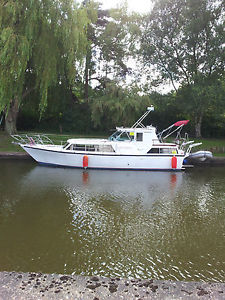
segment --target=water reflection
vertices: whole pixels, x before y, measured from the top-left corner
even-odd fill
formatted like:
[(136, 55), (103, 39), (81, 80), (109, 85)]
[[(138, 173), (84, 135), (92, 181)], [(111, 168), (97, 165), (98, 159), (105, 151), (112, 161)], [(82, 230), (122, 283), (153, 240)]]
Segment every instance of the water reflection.
[(163, 198), (168, 200), (174, 197), (182, 182), (183, 173), (157, 172), (140, 172), (100, 170), (91, 170), (85, 171), (77, 169), (71, 169), (55, 168), (36, 166), (21, 180), (20, 185), (23, 191), (29, 191), (32, 185), (32, 191), (53, 188), (57, 188), (58, 190), (62, 190), (69, 195), (72, 201), (78, 197), (84, 197), (88, 198), (93, 197), (104, 197), (124, 202), (133, 202), (137, 200), (143, 205), (151, 207), (152, 203)]
[(45, 272), (72, 273), (87, 275), (113, 276), (187, 280), (204, 280), (225, 281), (225, 256), (224, 252), (225, 240), (225, 205), (224, 201), (225, 183), (225, 175), (223, 169), (214, 173), (211, 169), (204, 173), (200, 169), (185, 173), (154, 172), (90, 171), (56, 168), (49, 168), (32, 165), (11, 164), (7, 166), (2, 165), (2, 170), (6, 169), (7, 176), (0, 175), (1, 200), (0, 205), (0, 265), (2, 270), (39, 271)]

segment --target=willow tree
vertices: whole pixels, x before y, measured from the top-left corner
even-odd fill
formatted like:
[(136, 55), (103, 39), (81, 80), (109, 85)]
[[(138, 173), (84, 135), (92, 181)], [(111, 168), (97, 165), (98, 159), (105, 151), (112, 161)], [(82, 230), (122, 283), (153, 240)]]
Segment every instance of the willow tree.
[(153, 103), (151, 97), (144, 95), (140, 95), (140, 88), (136, 85), (122, 86), (124, 87), (118, 85), (117, 81), (110, 81), (106, 86), (104, 92), (100, 93), (93, 100), (90, 106), (91, 110), (91, 118), (95, 127), (102, 131), (112, 129), (119, 125), (120, 126), (130, 126), (137, 120), (140, 115), (144, 113), (145, 109)]
[(0, 4), (0, 107), (0, 111), (5, 111), (5, 129), (9, 134), (16, 133), (16, 122), (17, 116), (21, 102), (25, 97), (35, 89), (39, 91), (40, 97), (40, 113), (42, 113), (47, 105), (48, 89), (60, 82), (62, 77), (66, 77), (69, 83), (73, 82), (76, 72), (76, 66), (78, 62), (82, 60), (86, 46), (86, 30), (88, 19), (84, 8), (80, 8), (71, 0), (41, 0), (37, 1), (25, 0), (2, 0)]
[(142, 53), (145, 65), (155, 66), (161, 80), (170, 80), (176, 89), (177, 83), (188, 92), (189, 97), (184, 99), (185, 103), (185, 110), (191, 115), (195, 122), (195, 126), (196, 136), (201, 136), (201, 125), (203, 117), (211, 103), (212, 98), (216, 94), (211, 90), (224, 74), (224, 63), (225, 59), (224, 52), (224, 19), (225, 9), (223, 0), (155, 0), (155, 5), (150, 15), (146, 18), (146, 22), (141, 44)]

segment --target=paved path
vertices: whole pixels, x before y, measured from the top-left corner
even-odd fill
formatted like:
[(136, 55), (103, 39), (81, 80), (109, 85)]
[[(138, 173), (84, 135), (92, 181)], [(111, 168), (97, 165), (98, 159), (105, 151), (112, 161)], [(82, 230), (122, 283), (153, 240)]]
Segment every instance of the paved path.
[(200, 299), (204, 300), (207, 299), (220, 300), (225, 299), (225, 283), (179, 282), (152, 280), (153, 279), (146, 280), (136, 279), (130, 280), (118, 278), (87, 277), (79, 276), (53, 274), (31, 273), (0, 272), (0, 300), (26, 300), (47, 299), (64, 300), (62, 299), (87, 300), (103, 300), (136, 299), (140, 300), (143, 299), (172, 300), (179, 299), (184, 300), (188, 299), (193, 300)]

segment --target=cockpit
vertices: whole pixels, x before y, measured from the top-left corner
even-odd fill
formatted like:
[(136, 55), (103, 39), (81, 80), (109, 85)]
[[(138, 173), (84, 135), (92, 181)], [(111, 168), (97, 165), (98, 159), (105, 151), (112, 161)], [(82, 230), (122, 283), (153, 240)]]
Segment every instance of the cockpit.
[(131, 132), (127, 131), (117, 131), (113, 133), (108, 139), (108, 140), (113, 141), (127, 141), (131, 140), (130, 141), (134, 140), (134, 132), (130, 131)]

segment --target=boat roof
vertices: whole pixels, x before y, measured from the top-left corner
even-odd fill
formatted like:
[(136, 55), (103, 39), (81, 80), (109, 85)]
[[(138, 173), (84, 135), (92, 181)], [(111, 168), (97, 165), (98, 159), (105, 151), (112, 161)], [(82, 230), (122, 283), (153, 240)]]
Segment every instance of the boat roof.
[(109, 143), (110, 145), (110, 141), (107, 139), (103, 139), (87, 138), (79, 138), (75, 139), (68, 139), (67, 142), (71, 144), (89, 144), (94, 145)]
[(135, 127), (137, 128), (131, 127), (116, 127), (116, 130), (122, 132), (143, 132), (152, 131), (154, 129), (155, 131), (155, 127), (151, 125), (143, 128), (141, 127)]

